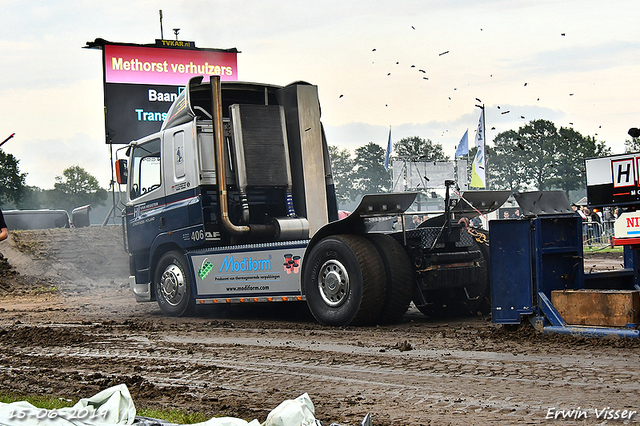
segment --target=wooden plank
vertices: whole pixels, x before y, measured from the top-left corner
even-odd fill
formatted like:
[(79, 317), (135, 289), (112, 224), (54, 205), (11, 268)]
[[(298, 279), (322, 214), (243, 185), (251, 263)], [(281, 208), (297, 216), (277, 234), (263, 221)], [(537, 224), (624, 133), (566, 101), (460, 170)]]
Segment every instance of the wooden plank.
[(573, 325), (606, 326), (623, 327), (628, 324), (640, 324), (640, 291), (636, 290), (557, 290), (551, 292), (551, 302), (556, 309), (567, 323)]

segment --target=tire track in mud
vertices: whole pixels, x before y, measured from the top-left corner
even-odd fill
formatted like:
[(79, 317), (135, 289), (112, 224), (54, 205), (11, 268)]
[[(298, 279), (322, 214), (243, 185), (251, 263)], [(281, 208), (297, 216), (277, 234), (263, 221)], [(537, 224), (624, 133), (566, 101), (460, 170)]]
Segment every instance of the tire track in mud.
[[(637, 362), (626, 357), (565, 355), (517, 355), (507, 353), (420, 349), (400, 353), (362, 345), (314, 343), (286, 332), (283, 337), (255, 338), (253, 331), (234, 329), (235, 338), (227, 336), (186, 338), (178, 333), (120, 334), (98, 334), (81, 345), (13, 348), (16, 355), (26, 359), (53, 358), (68, 360), (85, 374), (91, 374), (94, 368), (104, 373), (121, 374), (123, 365), (135, 366), (134, 372), (157, 386), (180, 387), (188, 386), (190, 393), (199, 398), (226, 392), (253, 394), (255, 398), (269, 394), (287, 394), (287, 399), (307, 391), (317, 405), (326, 410), (339, 394), (342, 404), (372, 411), (389, 411), (390, 406), (399, 413), (395, 421), (409, 421), (436, 413), (440, 416), (472, 415), (475, 420), (535, 421), (543, 418), (548, 407), (600, 407), (604, 395), (611, 394), (614, 402), (633, 409), (640, 393), (640, 374)], [(210, 330), (212, 334), (226, 334), (230, 330)], [(0, 371), (7, 368), (3, 361)], [(353, 396), (350, 402), (344, 395)]]
[[(285, 314), (280, 306), (229, 307), (194, 318), (167, 318), (159, 315), (156, 304), (135, 304), (127, 286), (128, 266), (120, 227), (92, 228), (24, 233), (25, 243), (42, 242), (43, 257), (33, 258), (14, 249), (7, 257), (21, 274), (47, 278), (59, 283), (60, 293), (51, 296), (34, 294), (4, 295), (0, 312), (0, 391), (55, 395), (70, 398), (86, 397), (115, 383), (127, 383), (136, 401), (148, 405), (201, 411), (263, 421), (269, 411), (285, 400), (308, 392), (316, 407), (316, 417), (326, 423), (358, 424), (366, 412), (371, 412), (375, 426), (394, 425), (549, 424), (544, 418), (548, 408), (566, 409), (615, 407), (639, 410), (640, 400), (640, 343), (541, 335), (528, 329), (509, 330), (493, 327), (483, 318), (433, 320), (411, 311), (394, 326), (329, 328), (320, 326), (299, 310)], [(566, 426), (586, 422), (556, 421)]]

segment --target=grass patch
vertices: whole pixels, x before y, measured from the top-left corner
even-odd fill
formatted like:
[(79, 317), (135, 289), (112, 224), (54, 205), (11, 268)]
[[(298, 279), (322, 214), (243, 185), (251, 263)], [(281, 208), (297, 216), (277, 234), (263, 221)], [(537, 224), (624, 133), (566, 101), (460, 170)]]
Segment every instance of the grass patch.
[(595, 246), (588, 247), (590, 246), (584, 246), (583, 248), (583, 252), (586, 253), (618, 253), (622, 254), (623, 252), (623, 247), (621, 246), (612, 247), (610, 246), (598, 246), (600, 247), (593, 245)]
[[(213, 417), (200, 412), (188, 412), (176, 409), (159, 409), (151, 407), (136, 408), (136, 415), (152, 418), (164, 420), (170, 423), (183, 424), (190, 424), (204, 422)], [(21, 401), (25, 401), (38, 408), (51, 410), (74, 406), (77, 401), (46, 395), (22, 395), (0, 392), (0, 403), (9, 403)]]
[(199, 412), (191, 413), (175, 409), (157, 409), (148, 407), (146, 408), (137, 409), (137, 415), (157, 419), (161, 419), (171, 423), (184, 424), (190, 424), (204, 422), (210, 419), (212, 416)]
[(4, 393), (0, 393), (0, 402), (5, 403), (9, 403), (21, 401), (25, 401), (39, 408), (50, 409), (58, 409), (66, 407), (70, 407), (74, 405), (75, 401), (55, 397), (48, 395), (20, 395), (9, 393)]
[(34, 295), (43, 294), (53, 294), (58, 292), (58, 288), (54, 286), (40, 286), (34, 288), (30, 290)]

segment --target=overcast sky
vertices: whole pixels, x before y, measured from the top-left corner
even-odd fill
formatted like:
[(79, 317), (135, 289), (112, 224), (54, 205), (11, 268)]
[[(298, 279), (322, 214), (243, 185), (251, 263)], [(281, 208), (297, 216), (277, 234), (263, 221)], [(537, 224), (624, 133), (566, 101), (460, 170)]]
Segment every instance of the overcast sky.
[(228, 0), (206, 1), (35, 1), (1, 0), (3, 21), (0, 30), (0, 141), (15, 131), (16, 136), (1, 148), (19, 159), (27, 184), (52, 189), (55, 177), (72, 164), (86, 168), (106, 187), (110, 180), (109, 150), (104, 137), (102, 65), (101, 51), (81, 48), (98, 37), (111, 41), (146, 44), (160, 38), (159, 9), (163, 10), (165, 39), (175, 39), (172, 28), (180, 28), (179, 38), (207, 48), (238, 48), (238, 79), (284, 85), (300, 79), (318, 85), (324, 123), (329, 143), (351, 150), (372, 141), (385, 147), (390, 125), (393, 141), (414, 135), (440, 143), (451, 158), (460, 139), (467, 128), (472, 142), (479, 115), (477, 97), (486, 107), (487, 138), (489, 145), (497, 133), (523, 126), (531, 120), (546, 119), (606, 142), (616, 154), (622, 152), (629, 127), (640, 127), (640, 8), (637, 0), (600, 1), (524, 0), (306, 1)]

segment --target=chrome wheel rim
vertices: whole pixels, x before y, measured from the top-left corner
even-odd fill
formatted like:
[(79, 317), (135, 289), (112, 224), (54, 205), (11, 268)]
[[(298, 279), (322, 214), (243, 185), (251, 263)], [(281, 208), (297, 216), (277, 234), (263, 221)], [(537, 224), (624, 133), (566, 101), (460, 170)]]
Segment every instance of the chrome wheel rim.
[(319, 292), (324, 302), (331, 307), (339, 307), (347, 300), (350, 289), (349, 276), (347, 271), (343, 264), (337, 260), (332, 259), (325, 262), (322, 266), (319, 273), (318, 286)]
[(163, 297), (169, 305), (176, 306), (180, 304), (184, 296), (186, 287), (184, 274), (180, 268), (174, 264), (172, 264), (167, 267), (162, 275), (160, 285), (160, 289)]

